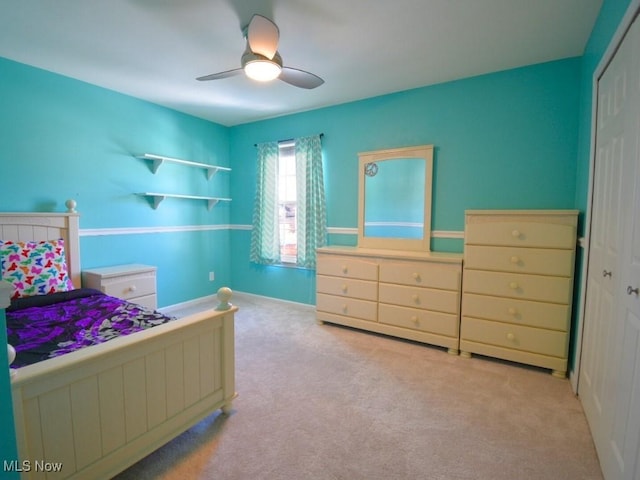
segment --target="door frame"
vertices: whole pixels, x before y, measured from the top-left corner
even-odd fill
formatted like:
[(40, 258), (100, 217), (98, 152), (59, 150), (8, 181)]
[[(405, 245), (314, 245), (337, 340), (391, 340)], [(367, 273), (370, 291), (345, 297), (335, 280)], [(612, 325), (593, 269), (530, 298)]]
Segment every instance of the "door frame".
[(592, 97), (589, 174), (584, 234), (582, 241), (583, 253), (580, 265), (581, 276), (580, 289), (580, 296), (578, 304), (579, 310), (577, 317), (576, 335), (574, 359), (574, 366), (570, 374), (570, 381), (573, 392), (577, 395), (578, 389), (583, 337), (586, 302), (587, 278), (590, 248), (591, 216), (594, 188), (594, 182), (595, 164), (597, 155), (596, 148), (598, 92), (598, 84), (605, 71), (618, 49), (624, 37), (636, 17), (640, 12), (640, 0), (631, 0), (626, 11), (597, 66), (592, 77)]

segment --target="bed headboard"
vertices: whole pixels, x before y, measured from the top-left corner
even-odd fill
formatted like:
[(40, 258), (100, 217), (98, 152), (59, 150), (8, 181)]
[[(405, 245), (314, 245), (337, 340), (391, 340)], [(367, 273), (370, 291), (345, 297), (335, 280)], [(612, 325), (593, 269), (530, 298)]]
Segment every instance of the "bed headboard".
[(68, 272), (75, 288), (79, 288), (81, 284), (81, 275), (79, 245), (79, 214), (74, 211), (64, 213), (0, 213), (0, 240), (25, 241), (54, 240), (62, 237), (65, 242), (65, 249)]

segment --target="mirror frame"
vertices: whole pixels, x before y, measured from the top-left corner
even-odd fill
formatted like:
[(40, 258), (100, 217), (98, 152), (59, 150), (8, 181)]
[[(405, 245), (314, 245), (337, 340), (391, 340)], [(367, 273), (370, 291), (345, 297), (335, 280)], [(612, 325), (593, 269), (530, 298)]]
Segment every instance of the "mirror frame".
[[(385, 249), (415, 251), (430, 251), (433, 165), (433, 145), (421, 145), (415, 146), (364, 152), (359, 152), (359, 171), (358, 176), (359, 180), (358, 223), (358, 247), (362, 248)], [(424, 186), (424, 213), (422, 239), (417, 239), (370, 237), (364, 236), (365, 204), (365, 164), (401, 158), (411, 158), (422, 159), (426, 160)]]

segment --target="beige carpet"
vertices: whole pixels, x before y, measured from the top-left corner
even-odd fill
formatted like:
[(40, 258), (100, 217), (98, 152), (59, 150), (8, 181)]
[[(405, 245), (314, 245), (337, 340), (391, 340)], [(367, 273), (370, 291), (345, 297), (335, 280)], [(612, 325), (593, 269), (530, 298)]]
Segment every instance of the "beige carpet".
[(573, 395), (568, 381), (555, 378), (545, 371), (478, 357), (467, 359), (450, 355), (441, 349), (330, 325), (316, 325), (312, 308), (239, 294), (233, 302), (241, 308), (236, 317), (236, 379), (239, 396), (229, 417), (218, 412), (115, 478), (119, 479), (333, 479), (562, 480), (603, 479), (580, 401)]

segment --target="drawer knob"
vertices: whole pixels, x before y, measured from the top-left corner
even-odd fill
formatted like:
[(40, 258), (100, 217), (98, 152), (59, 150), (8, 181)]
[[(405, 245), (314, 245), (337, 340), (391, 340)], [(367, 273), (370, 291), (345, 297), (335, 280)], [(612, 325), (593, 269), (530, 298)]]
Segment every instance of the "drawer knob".
[(508, 313), (511, 315), (515, 316), (517, 313), (517, 312), (516, 308), (511, 307), (508, 309)]
[(627, 294), (630, 295), (634, 294), (637, 296), (638, 296), (640, 292), (640, 288), (639, 287), (633, 288), (630, 286), (628, 286), (626, 292), (627, 290)]
[(419, 304), (420, 302), (420, 298), (418, 294), (414, 294), (413, 296), (412, 294), (412, 298), (414, 302), (414, 303)]
[(135, 292), (137, 288), (136, 287), (135, 285), (131, 285), (128, 289), (129, 292)]
[(411, 320), (414, 324), (418, 324), (418, 317), (414, 315), (414, 316), (411, 317)]
[(348, 286), (345, 284), (343, 284), (342, 287), (342, 291), (343, 293), (347, 293), (348, 289)]
[(343, 265), (342, 268), (342, 272), (343, 274), (347, 274), (348, 272), (348, 267), (345, 265)]
[(510, 262), (513, 264), (519, 264), (520, 262), (520, 258), (517, 256), (513, 256), (510, 258)]
[(611, 279), (612, 273), (612, 272), (605, 269), (604, 271), (603, 269), (603, 277), (610, 277)]
[(514, 229), (511, 233), (514, 238), (519, 238), (521, 235), (520, 231), (516, 229)]
[(515, 339), (515, 335), (512, 333), (508, 333), (507, 332), (506, 337), (509, 341), (514, 341)]
[(516, 282), (510, 282), (509, 287), (513, 290), (517, 290), (519, 287), (518, 283)]
[(416, 272), (414, 272), (412, 276), (413, 276), (413, 277), (416, 281), (420, 281), (421, 279), (420, 274)]
[(344, 313), (346, 314), (348, 311), (348, 307), (345, 303), (342, 307), (343, 314)]

